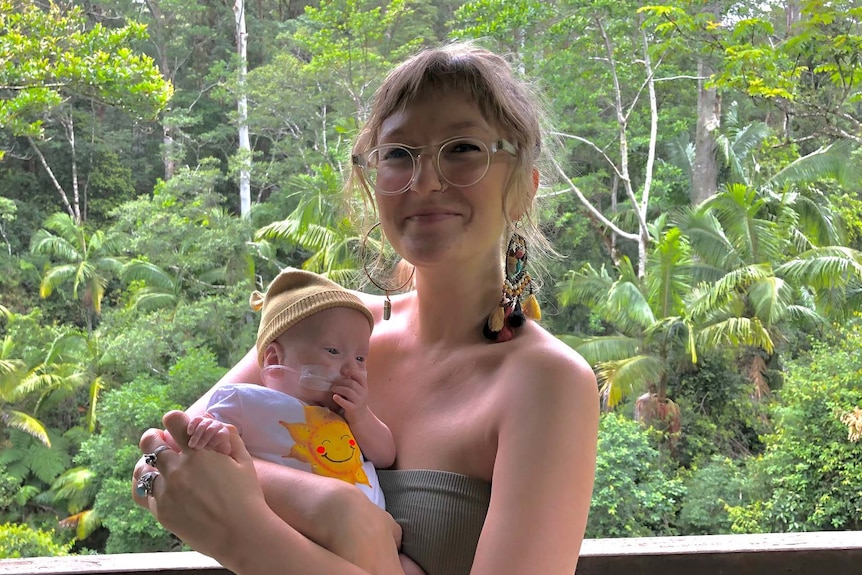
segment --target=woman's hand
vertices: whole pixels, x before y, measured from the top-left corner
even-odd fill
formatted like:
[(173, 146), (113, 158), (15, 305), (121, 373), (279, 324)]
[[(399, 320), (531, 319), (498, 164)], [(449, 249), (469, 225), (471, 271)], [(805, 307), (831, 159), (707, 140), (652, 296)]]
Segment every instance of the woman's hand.
[[(188, 414), (174, 410), (162, 419), (168, 431), (152, 429), (145, 432), (139, 444), (143, 452), (151, 454), (164, 445), (171, 448), (159, 450), (153, 467), (142, 458), (133, 474), (133, 497), (138, 504), (150, 510), (160, 523), (197, 551), (213, 557), (237, 574), (318, 573), (402, 575), (397, 549), (401, 531), (389, 514), (374, 505), (355, 487), (340, 481), (277, 465), (264, 465), (264, 475), (280, 475), (285, 481), (276, 482), (275, 513), (266, 502), (254, 468), (254, 463), (236, 429), (229, 425), (230, 457), (210, 450), (196, 450), (188, 447)], [(148, 495), (136, 493), (140, 477), (147, 472), (158, 472)]]
[[(188, 447), (188, 416), (179, 410), (164, 415), (163, 422), (167, 430), (150, 429), (142, 436), (140, 447), (144, 453), (152, 453), (162, 446), (170, 447), (159, 452), (153, 466), (140, 461), (134, 472), (133, 494), (136, 502), (149, 509), (160, 523), (197, 551), (219, 558), (234, 540), (234, 534), (241, 528), (243, 518), (269, 512), (256, 476), (252, 459), (235, 428), (229, 426), (230, 457), (207, 450), (195, 450)], [(150, 494), (145, 495), (137, 492), (137, 483), (143, 473), (153, 471), (159, 473), (152, 482)]]

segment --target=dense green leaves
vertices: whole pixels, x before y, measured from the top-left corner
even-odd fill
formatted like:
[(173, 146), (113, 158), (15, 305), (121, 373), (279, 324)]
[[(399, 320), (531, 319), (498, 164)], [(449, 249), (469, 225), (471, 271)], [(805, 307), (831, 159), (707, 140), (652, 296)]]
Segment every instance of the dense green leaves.
[(122, 107), (141, 117), (152, 118), (165, 106), (171, 95), (171, 87), (162, 78), (151, 59), (129, 49), (133, 42), (146, 36), (142, 25), (131, 23), (124, 27), (111, 29), (98, 24), (88, 29), (81, 7), (74, 6), (67, 8), (51, 2), (44, 8), (35, 3), (24, 0), (3, 0), (0, 4), (0, 28), (4, 33), (0, 35), (0, 89), (5, 96), (0, 99), (0, 128), (10, 129), (14, 134), (38, 137), (42, 133), (44, 113), (71, 96), (95, 99), (106, 104)]

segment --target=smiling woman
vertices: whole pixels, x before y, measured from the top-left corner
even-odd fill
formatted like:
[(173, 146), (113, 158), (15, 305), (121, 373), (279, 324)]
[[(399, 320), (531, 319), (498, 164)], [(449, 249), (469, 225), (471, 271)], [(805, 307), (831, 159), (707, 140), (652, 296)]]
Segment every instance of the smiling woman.
[[(367, 360), (368, 407), (391, 430), (397, 457), (389, 469), (377, 469), (389, 514), (376, 509), (347, 482), (312, 481), (284, 467), (250, 459), (236, 433), (229, 433), (230, 457), (189, 452), (184, 446), (183, 416), (174, 414), (166, 419), (180, 452), (162, 452), (151, 497), (137, 499), (195, 549), (212, 555), (236, 573), (359, 573), (453, 575), (519, 574), (572, 575), (577, 564), (593, 483), (598, 421), (598, 394), (593, 372), (583, 359), (536, 323), (521, 303), (535, 288), (525, 268), (527, 252), (545, 245), (532, 212), (540, 177), (541, 115), (532, 95), (501, 57), (466, 43), (421, 52), (392, 71), (376, 94), (368, 121), (355, 142), (347, 195), (361, 189), (389, 244), (412, 268), (414, 290), (392, 298), (391, 318), (384, 314), (389, 297), (356, 293), (375, 318)], [(262, 382), (256, 354), (252, 351), (219, 382)], [(166, 442), (164, 432), (150, 429), (140, 441), (147, 452)], [(188, 410), (194, 416), (205, 411), (206, 397)], [(141, 461), (134, 477), (152, 470)], [(541, 445), (555, 445), (550, 459)]]

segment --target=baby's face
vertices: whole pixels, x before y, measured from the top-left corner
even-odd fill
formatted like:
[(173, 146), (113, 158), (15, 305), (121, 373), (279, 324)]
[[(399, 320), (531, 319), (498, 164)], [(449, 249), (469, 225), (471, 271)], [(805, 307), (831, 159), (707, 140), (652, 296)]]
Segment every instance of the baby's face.
[(284, 374), (271, 384), (265, 381), (267, 386), (289, 394), (307, 403), (321, 405), (334, 409), (338, 408), (332, 399), (332, 392), (325, 389), (324, 382), (344, 378), (357, 378), (366, 372), (365, 360), (368, 353), (371, 329), (366, 318), (361, 312), (348, 308), (338, 307), (324, 310), (300, 321), (276, 339), (281, 348), (281, 365), (285, 366)]

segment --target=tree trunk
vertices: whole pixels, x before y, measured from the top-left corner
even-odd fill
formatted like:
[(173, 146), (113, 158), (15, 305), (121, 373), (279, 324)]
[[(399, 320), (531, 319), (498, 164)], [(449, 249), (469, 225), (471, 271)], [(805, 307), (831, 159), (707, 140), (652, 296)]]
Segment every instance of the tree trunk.
[(75, 212), (64, 189), (57, 179), (53, 171), (48, 164), (43, 154), (33, 139), (28, 136), (27, 139), (37, 156), (55, 188), (58, 192), (65, 208), (67, 212), (73, 220), (79, 223)]
[[(157, 54), (158, 65), (164, 79), (172, 82), (175, 71), (172, 67), (168, 57), (167, 27), (166, 22), (171, 16), (166, 17), (162, 11), (158, 1), (152, 0), (144, 0), (153, 20), (153, 25), (149, 29), (149, 36), (153, 43)], [(165, 181), (171, 180), (176, 170), (177, 147), (174, 136), (178, 128), (169, 120), (163, 120), (163, 147), (162, 151)], [(170, 117), (170, 103), (161, 117)]]
[(247, 113), (246, 77), (247, 73), (247, 35), (244, 5), (244, 0), (236, 0), (233, 8), (235, 15), (237, 48), (239, 56), (238, 87), (237, 107), (238, 113), (240, 167), (240, 212), (242, 217), (249, 217), (251, 202), (250, 183), (251, 153)]
[(716, 142), (714, 134), (720, 125), (721, 103), (720, 98), (714, 88), (709, 89), (705, 88), (705, 78), (713, 71), (701, 60), (698, 64), (698, 115), (696, 132), (694, 164), (692, 168), (692, 178), (691, 201), (692, 205), (697, 205), (715, 194), (717, 190), (718, 168), (716, 153)]
[(799, 0), (787, 0), (785, 8), (786, 24), (786, 29), (785, 33), (786, 37), (790, 37), (792, 34), (791, 30), (793, 25), (800, 21), (801, 17), (801, 12)]

